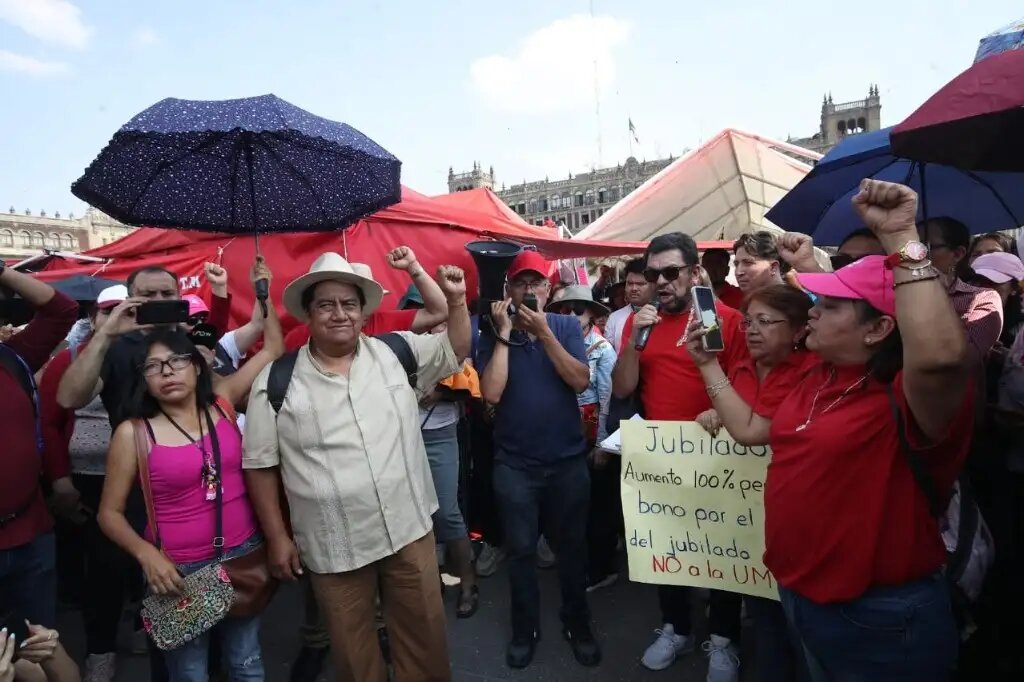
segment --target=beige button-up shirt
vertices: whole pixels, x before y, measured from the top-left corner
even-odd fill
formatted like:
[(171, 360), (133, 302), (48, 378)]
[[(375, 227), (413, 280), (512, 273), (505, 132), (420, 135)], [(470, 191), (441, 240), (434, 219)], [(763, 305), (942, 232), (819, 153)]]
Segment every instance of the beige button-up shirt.
[(418, 362), (418, 389), (414, 392), (397, 357), (382, 341), (362, 336), (347, 377), (327, 372), (317, 364), (307, 345), (300, 350), (280, 414), (275, 414), (267, 396), (269, 366), (255, 379), (247, 411), (243, 465), (246, 470), (279, 466), (290, 509), (294, 537), (304, 564), (315, 573), (349, 572), (391, 555), (431, 531), (431, 514), (439, 508), (419, 424), (418, 398), (443, 378), (459, 370), (459, 364), (446, 334), (420, 335), (402, 332)]

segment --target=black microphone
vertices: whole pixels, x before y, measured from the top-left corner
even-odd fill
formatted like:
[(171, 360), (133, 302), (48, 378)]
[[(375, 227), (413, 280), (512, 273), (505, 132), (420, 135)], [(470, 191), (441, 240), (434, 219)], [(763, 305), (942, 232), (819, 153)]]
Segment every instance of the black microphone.
[[(635, 345), (635, 350), (640, 351), (644, 350), (647, 344), (654, 325), (653, 324), (640, 330)], [(657, 310), (660, 310), (660, 301), (655, 300), (651, 305)]]

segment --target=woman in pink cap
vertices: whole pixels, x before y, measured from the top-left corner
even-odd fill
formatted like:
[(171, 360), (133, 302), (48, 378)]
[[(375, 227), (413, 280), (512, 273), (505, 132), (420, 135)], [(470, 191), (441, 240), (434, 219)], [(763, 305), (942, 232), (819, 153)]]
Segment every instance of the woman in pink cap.
[(1002, 346), (1009, 347), (1013, 342), (1024, 321), (1024, 311), (1022, 307), (1021, 288), (1020, 284), (1024, 279), (1024, 264), (1018, 256), (1007, 252), (990, 252), (977, 256), (970, 265), (974, 275), (969, 282), (974, 285), (994, 290), (999, 294), (1003, 304), (1003, 330), (998, 341)]
[[(812, 680), (935, 681), (950, 679), (957, 660), (958, 636), (947, 584), (940, 571), (947, 558), (936, 519), (942, 513), (971, 442), (973, 409), (972, 383), (967, 375), (965, 333), (915, 228), (918, 196), (906, 186), (866, 179), (852, 201), (863, 222), (877, 235), (889, 256), (869, 256), (835, 272), (798, 275), (800, 285), (817, 296), (808, 325), (807, 347), (821, 357), (770, 419), (757, 415), (733, 388), (713, 355), (702, 350), (700, 321), (688, 329), (688, 346), (724, 426), (736, 440), (746, 444), (770, 444), (773, 452), (765, 488), (765, 563), (779, 583), (783, 607), (806, 652)], [(783, 248), (808, 251), (812, 245), (806, 236), (786, 235)], [(910, 459), (921, 464), (917, 478)]]

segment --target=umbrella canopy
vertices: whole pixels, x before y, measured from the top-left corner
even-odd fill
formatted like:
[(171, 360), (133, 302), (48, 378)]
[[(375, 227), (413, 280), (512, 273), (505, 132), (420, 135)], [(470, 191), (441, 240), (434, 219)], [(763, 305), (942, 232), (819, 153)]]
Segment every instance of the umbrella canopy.
[(125, 224), (169, 227), (232, 233), (322, 231), (344, 228), (361, 217), (400, 201), (400, 161), (353, 127), (313, 115), (271, 94), (257, 97), (219, 101), (196, 101), (168, 98), (143, 111), (122, 127), (71, 188), (76, 196)]
[(812, 234), (819, 245), (837, 245), (850, 233), (863, 226), (850, 204), (863, 178), (870, 178), (907, 184), (920, 194), (919, 210), (921, 218), (947, 216), (960, 220), (975, 234), (1018, 227), (1024, 217), (1024, 173), (999, 173), (966, 171), (947, 166), (915, 162), (894, 156), (889, 144), (890, 128), (849, 136), (826, 155), (813, 170), (765, 215), (775, 224), (788, 230)]
[(992, 55), (1009, 50), (1017, 50), (1024, 46), (1024, 19), (1020, 19), (988, 35), (981, 39), (975, 59), (978, 62)]
[(957, 166), (975, 170), (1024, 172), (1024, 50), (1013, 50), (994, 55), (976, 63), (943, 87), (892, 131), (892, 149), (897, 155), (916, 160)]
[(117, 285), (123, 285), (124, 282), (100, 277), (78, 274), (50, 283), (55, 290), (79, 302), (94, 302), (104, 289)]

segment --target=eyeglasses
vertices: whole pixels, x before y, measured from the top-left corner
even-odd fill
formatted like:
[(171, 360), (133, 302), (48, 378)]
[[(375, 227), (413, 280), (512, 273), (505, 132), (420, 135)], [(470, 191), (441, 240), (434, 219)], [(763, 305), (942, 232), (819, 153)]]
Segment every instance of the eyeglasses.
[(582, 315), (588, 308), (587, 304), (580, 302), (575, 302), (573, 303), (565, 303), (560, 305), (559, 310), (560, 314), (572, 314), (578, 316)]
[(540, 280), (529, 281), (519, 280), (515, 280), (510, 283), (510, 287), (518, 289), (541, 290), (549, 284), (548, 280), (542, 279)]
[(149, 377), (158, 375), (163, 373), (165, 366), (176, 372), (183, 370), (192, 364), (192, 356), (187, 354), (177, 354), (171, 356), (165, 360), (156, 359), (156, 358), (148, 360), (141, 366), (141, 370), (144, 376)]
[(741, 330), (745, 332), (754, 329), (760, 332), (766, 328), (786, 322), (786, 319), (770, 319), (766, 317), (760, 317), (756, 318), (744, 317), (740, 323)]
[(647, 268), (643, 271), (643, 276), (646, 281), (650, 283), (657, 283), (660, 277), (664, 277), (666, 281), (671, 282), (678, 279), (682, 271), (691, 269), (694, 266), (688, 265), (683, 266), (667, 266), (661, 269)]

